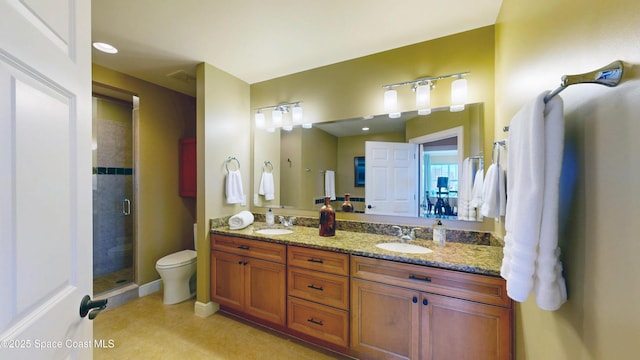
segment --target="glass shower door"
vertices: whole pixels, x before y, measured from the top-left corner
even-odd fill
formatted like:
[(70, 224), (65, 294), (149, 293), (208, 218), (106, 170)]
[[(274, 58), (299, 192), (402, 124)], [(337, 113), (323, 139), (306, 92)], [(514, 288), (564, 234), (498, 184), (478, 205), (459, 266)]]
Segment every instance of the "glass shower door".
[(94, 294), (99, 294), (133, 282), (133, 252), (134, 246), (133, 207), (133, 156), (132, 103), (105, 96), (94, 95), (93, 103), (93, 240)]

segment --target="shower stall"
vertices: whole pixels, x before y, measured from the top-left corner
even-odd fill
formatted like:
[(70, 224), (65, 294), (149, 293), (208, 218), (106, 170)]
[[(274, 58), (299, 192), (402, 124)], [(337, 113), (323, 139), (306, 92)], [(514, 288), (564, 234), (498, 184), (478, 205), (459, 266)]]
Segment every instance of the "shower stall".
[(134, 178), (133, 133), (134, 99), (129, 95), (129, 100), (100, 94), (94, 92), (93, 101), (93, 235), (93, 258), (94, 294), (100, 294), (133, 282), (134, 278), (134, 204)]

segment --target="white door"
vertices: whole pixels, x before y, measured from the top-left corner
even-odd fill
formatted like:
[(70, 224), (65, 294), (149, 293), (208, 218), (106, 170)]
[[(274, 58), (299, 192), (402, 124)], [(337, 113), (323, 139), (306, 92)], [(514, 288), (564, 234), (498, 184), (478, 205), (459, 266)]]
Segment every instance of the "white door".
[(91, 114), (91, 2), (87, 0), (0, 0), (0, 353), (0, 359), (33, 359), (92, 358), (92, 322), (78, 314), (83, 295), (92, 293)]
[(418, 168), (417, 153), (418, 145), (406, 143), (376, 142), (369, 141), (365, 143), (365, 196), (366, 206), (365, 213), (370, 214), (418, 217)]

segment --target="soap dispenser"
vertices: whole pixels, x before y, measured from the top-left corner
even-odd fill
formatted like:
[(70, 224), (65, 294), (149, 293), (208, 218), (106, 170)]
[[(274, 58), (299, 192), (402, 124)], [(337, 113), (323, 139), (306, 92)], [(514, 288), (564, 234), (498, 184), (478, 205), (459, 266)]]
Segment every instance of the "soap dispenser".
[(275, 222), (274, 214), (271, 208), (269, 208), (268, 211), (265, 216), (267, 225), (272, 226), (276, 223)]
[(433, 226), (433, 239), (434, 243), (441, 246), (445, 245), (446, 241), (446, 228), (439, 219)]

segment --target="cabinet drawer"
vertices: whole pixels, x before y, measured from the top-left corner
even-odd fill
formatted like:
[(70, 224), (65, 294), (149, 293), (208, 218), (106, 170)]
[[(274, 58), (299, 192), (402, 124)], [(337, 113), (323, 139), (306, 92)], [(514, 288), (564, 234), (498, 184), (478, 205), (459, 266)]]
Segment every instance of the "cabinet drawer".
[(304, 269), (290, 267), (288, 270), (288, 295), (297, 297), (327, 305), (343, 309), (348, 309), (349, 303), (348, 299), (349, 287), (348, 285), (349, 281), (347, 277)]
[(424, 266), (356, 256), (351, 256), (351, 275), (355, 278), (364, 279), (448, 296), (511, 308), (513, 303), (507, 296), (505, 282), (502, 278), (440, 269)]
[(279, 263), (285, 263), (286, 257), (286, 246), (281, 244), (277, 244), (263, 241), (246, 239), (237, 237), (215, 234), (211, 234), (211, 246), (212, 250), (224, 251), (230, 253), (246, 256)]
[(288, 326), (289, 328), (325, 341), (345, 347), (348, 347), (348, 322), (349, 316), (347, 311), (340, 310), (295, 298), (289, 296), (288, 303)]
[(345, 254), (321, 250), (292, 246), (288, 246), (288, 265), (293, 266), (347, 276), (349, 273), (349, 256)]

